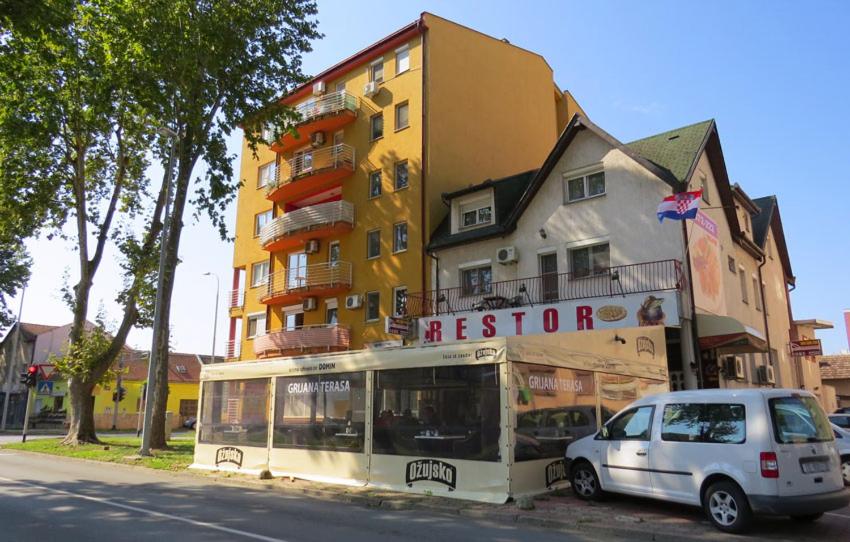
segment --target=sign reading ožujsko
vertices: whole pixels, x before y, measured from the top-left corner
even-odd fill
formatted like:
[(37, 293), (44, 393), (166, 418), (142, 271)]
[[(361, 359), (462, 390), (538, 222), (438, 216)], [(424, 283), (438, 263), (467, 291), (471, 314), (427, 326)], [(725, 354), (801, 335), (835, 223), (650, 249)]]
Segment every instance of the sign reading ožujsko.
[(791, 341), (790, 344), (790, 354), (793, 356), (819, 356), (823, 355), (821, 342), (820, 339), (801, 339), (803, 340)]
[(223, 463), (230, 463), (236, 465), (237, 467), (241, 467), (243, 458), (243, 453), (239, 448), (227, 446), (217, 449), (216, 454), (215, 465), (217, 466)]
[(556, 482), (568, 480), (568, 475), (564, 459), (559, 459), (547, 464), (545, 471), (545, 485), (547, 489), (551, 488)]
[(456, 488), (457, 478), (457, 470), (455, 466), (443, 461), (436, 459), (419, 459), (407, 463), (405, 474), (405, 483), (411, 488), (414, 482), (423, 481), (428, 481), (440, 483), (448, 486), (450, 492)]
[(558, 303), (467, 313), (453, 314), (419, 318), (417, 343), (449, 343), (503, 336), (516, 336), (575, 331), (663, 325), (668, 326), (680, 326), (677, 292), (665, 291), (562, 302)]

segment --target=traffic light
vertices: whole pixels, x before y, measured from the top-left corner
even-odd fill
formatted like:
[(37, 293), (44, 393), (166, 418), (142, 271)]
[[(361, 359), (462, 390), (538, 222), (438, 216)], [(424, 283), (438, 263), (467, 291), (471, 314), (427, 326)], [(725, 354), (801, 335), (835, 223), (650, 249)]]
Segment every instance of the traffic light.
[(113, 392), (112, 397), (112, 401), (114, 402), (118, 402), (123, 401), (126, 395), (126, 389), (122, 387), (119, 387), (116, 392)]
[(35, 387), (37, 383), (37, 379), (38, 367), (34, 365), (30, 365), (25, 373), (20, 373), (20, 378), (19, 382), (26, 385), (28, 387)]

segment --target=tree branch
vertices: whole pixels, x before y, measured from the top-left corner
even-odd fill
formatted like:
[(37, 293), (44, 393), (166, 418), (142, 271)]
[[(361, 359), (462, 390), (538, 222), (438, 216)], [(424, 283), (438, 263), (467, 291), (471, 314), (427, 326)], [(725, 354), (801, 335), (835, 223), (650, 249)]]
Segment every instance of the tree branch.
[(96, 271), (102, 258), (111, 225), (124, 182), (126, 173), (126, 160), (124, 151), (122, 134), (120, 128), (117, 128), (116, 134), (118, 149), (118, 166), (112, 194), (106, 214), (99, 230), (95, 252), (89, 264), (92, 274)]

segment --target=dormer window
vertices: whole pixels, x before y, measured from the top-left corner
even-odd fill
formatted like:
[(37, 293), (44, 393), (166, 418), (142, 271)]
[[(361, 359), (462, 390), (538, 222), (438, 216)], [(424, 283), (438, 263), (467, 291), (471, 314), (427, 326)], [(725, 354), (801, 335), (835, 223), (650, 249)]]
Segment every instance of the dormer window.
[(461, 228), (468, 228), (480, 226), (492, 223), (492, 206), (489, 198), (486, 200), (480, 200), (461, 205), (460, 210)]

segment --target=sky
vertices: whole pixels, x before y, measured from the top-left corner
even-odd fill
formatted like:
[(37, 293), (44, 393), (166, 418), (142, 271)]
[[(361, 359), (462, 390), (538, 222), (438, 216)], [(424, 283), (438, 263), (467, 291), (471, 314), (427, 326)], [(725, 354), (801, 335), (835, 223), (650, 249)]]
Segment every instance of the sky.
[[(817, 318), (834, 322), (836, 329), (818, 332), (826, 354), (848, 349), (841, 310), (850, 307), (850, 181), (845, 163), (850, 154), (850, 2), (736, 2), (629, 1), (586, 2), (444, 1), (319, 1), (319, 30), (325, 35), (304, 58), (304, 73), (317, 73), (418, 18), (425, 10), (543, 55), (554, 70), (557, 85), (571, 92), (594, 122), (623, 142), (711, 118), (717, 122), (730, 179), (740, 184), (752, 198), (775, 194), (778, 198), (797, 286), (792, 295), (793, 314), (796, 319)], [(212, 348), (216, 282), (206, 271), (219, 276), (220, 290), (216, 352), (222, 354), (227, 332), (227, 297), (232, 275), (232, 244), (222, 241), (208, 220), (195, 221), (187, 208), (172, 310), (172, 345), (176, 351), (208, 354)], [(23, 306), (23, 321), (64, 325), (72, 316), (61, 300), (60, 291), (66, 267), (75, 283), (76, 255), (68, 243), (40, 238), (27, 243), (34, 262)], [(112, 320), (120, 319), (120, 308), (112, 301), (121, 280), (112, 250), (95, 280), (89, 317), (93, 319), (101, 302)], [(134, 330), (128, 339), (132, 347), (150, 349), (150, 330)], [(239, 172), (240, 133), (236, 130), (228, 142)], [(235, 203), (227, 210), (228, 224), (234, 225)], [(151, 168), (152, 180), (159, 182), (161, 169)], [(19, 296), (9, 305), (18, 310)]]

